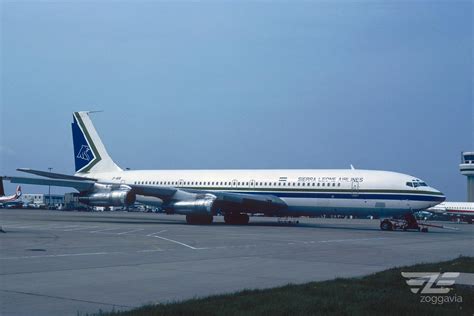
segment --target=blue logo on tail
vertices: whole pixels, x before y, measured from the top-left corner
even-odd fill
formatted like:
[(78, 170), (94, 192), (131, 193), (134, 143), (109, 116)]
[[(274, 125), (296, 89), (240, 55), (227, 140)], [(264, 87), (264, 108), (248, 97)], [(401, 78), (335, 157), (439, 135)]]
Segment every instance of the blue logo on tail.
[(90, 161), (91, 159), (91, 158), (89, 154), (91, 151), (90, 147), (83, 144), (77, 156), (75, 157), (83, 160)]
[(82, 130), (75, 116), (73, 115), (74, 120), (72, 124), (73, 143), (74, 147), (75, 169), (76, 172), (80, 171), (92, 162), (96, 157), (93, 150), (90, 147)]

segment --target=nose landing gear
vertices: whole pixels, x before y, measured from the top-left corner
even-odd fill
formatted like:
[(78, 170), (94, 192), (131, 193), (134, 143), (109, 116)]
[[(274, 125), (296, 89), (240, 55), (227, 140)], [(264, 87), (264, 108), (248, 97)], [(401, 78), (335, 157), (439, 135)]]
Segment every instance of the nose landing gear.
[(381, 230), (388, 231), (395, 230), (399, 229), (404, 231), (411, 230), (416, 230), (424, 233), (428, 232), (428, 227), (432, 227), (444, 229), (455, 230), (459, 230), (456, 228), (441, 225), (437, 225), (429, 223), (423, 222), (421, 223), (417, 222), (416, 218), (411, 214), (406, 214), (402, 217), (397, 219), (383, 219), (380, 224)]

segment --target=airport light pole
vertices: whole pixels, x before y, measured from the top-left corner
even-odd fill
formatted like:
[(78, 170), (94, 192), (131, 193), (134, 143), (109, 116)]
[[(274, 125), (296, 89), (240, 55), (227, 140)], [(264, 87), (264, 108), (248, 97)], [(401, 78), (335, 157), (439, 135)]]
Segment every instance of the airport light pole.
[[(49, 185), (48, 188), (48, 209), (52, 208), (51, 207), (51, 185)], [(53, 169), (52, 167), (48, 167), (49, 172), (51, 173), (52, 168)]]

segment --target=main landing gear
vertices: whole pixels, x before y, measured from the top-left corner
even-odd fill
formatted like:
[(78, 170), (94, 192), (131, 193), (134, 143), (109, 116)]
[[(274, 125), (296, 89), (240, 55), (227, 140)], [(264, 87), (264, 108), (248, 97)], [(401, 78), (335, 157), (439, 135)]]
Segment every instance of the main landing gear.
[(225, 224), (234, 225), (247, 225), (249, 222), (249, 217), (247, 214), (241, 213), (231, 213), (224, 215), (224, 218)]
[(380, 226), (381, 230), (388, 231), (399, 229), (404, 231), (411, 230), (415, 230), (423, 232), (428, 232), (428, 228), (423, 224), (419, 224), (413, 214), (405, 214), (402, 218), (398, 219), (385, 219), (381, 221)]
[(186, 215), (186, 221), (188, 224), (197, 225), (202, 225), (211, 224), (213, 221), (213, 217), (212, 215), (202, 214), (188, 214), (190, 215)]

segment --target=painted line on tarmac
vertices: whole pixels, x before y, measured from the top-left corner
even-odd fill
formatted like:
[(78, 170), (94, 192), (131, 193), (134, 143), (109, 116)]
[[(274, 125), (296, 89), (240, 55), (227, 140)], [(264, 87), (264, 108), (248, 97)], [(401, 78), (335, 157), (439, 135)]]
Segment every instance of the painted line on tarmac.
[[(162, 252), (167, 250), (161, 249), (142, 249), (144, 250), (139, 250), (131, 252), (101, 252), (79, 253), (62, 254), (48, 255), (27, 256), (5, 257), (0, 257), (0, 260), (6, 260), (25, 259), (48, 258), (69, 257), (82, 256), (86, 256), (109, 255), (123, 254), (138, 253), (143, 253)], [(199, 248), (194, 248), (197, 249), (201, 249)]]
[[(27, 225), (31, 225), (33, 224), (19, 223), (14, 223), (10, 224), (3, 224), (2, 226), (6, 227), (13, 228), (21, 227)], [(41, 224), (39, 225), (43, 225), (45, 224)], [(38, 225), (37, 223), (36, 225)]]
[(57, 224), (46, 224), (46, 226), (43, 222), (43, 224), (18, 224), (13, 226), (5, 225), (5, 227), (13, 228), (18, 229), (31, 228), (35, 228), (48, 227), (54, 225), (59, 225)]
[(60, 230), (67, 229), (76, 228), (80, 226), (81, 225), (67, 225), (65, 226), (60, 226), (52, 228), (52, 230)]
[(153, 233), (146, 235), (148, 237), (155, 237), (153, 236), (167, 231), (168, 230), (161, 230), (161, 231)]
[[(329, 240), (315, 241), (318, 243), (323, 243), (340, 242), (344, 242), (357, 241), (361, 241), (378, 240), (387, 239), (387, 237), (377, 237), (375, 238), (369, 238), (351, 239), (343, 239)], [(315, 243), (313, 240), (311, 243)]]
[(102, 229), (94, 231), (90, 231), (89, 233), (97, 233), (107, 231), (119, 229), (121, 229), (121, 227), (117, 227), (115, 228), (110, 228)]
[(46, 255), (28, 256), (8, 257), (0, 257), (0, 260), (24, 259), (45, 258), (67, 257), (78, 256), (85, 256), (100, 255), (119, 254), (122, 252), (96, 252), (92, 253), (82, 253), (66, 254)]
[(62, 230), (65, 231), (76, 231), (86, 229), (91, 229), (101, 227), (99, 226), (81, 226), (81, 227), (70, 229)]
[(153, 237), (168, 241), (174, 243), (178, 244), (191, 249), (196, 250), (200, 250), (205, 249), (207, 248), (200, 248), (194, 247), (190, 245), (174, 240), (159, 236), (154, 235)]
[(37, 293), (20, 291), (8, 290), (1, 289), (0, 291), (10, 293), (15, 293), (19, 294), (35, 296), (42, 297), (57, 299), (73, 301), (79, 302), (96, 304), (101, 305), (115, 306), (120, 307), (130, 308), (137, 307), (135, 306), (123, 305), (119, 304), (102, 302), (86, 300), (67, 297), (48, 295)]
[(20, 225), (25, 225), (25, 223), (23, 222), (5, 222), (4, 220), (3, 225), (5, 226), (9, 226), (9, 225), (13, 226)]
[(136, 252), (139, 253), (146, 253), (157, 252), (161, 252), (166, 250), (160, 249), (148, 249), (146, 250), (140, 250)]
[(145, 230), (143, 229), (135, 229), (133, 230), (128, 231), (119, 233), (115, 234), (117, 235), (124, 235), (130, 233)]
[(39, 227), (36, 229), (41, 230), (57, 230), (65, 228), (70, 228), (79, 226), (77, 225), (66, 225), (66, 226), (63, 224), (54, 224), (43, 227)]

